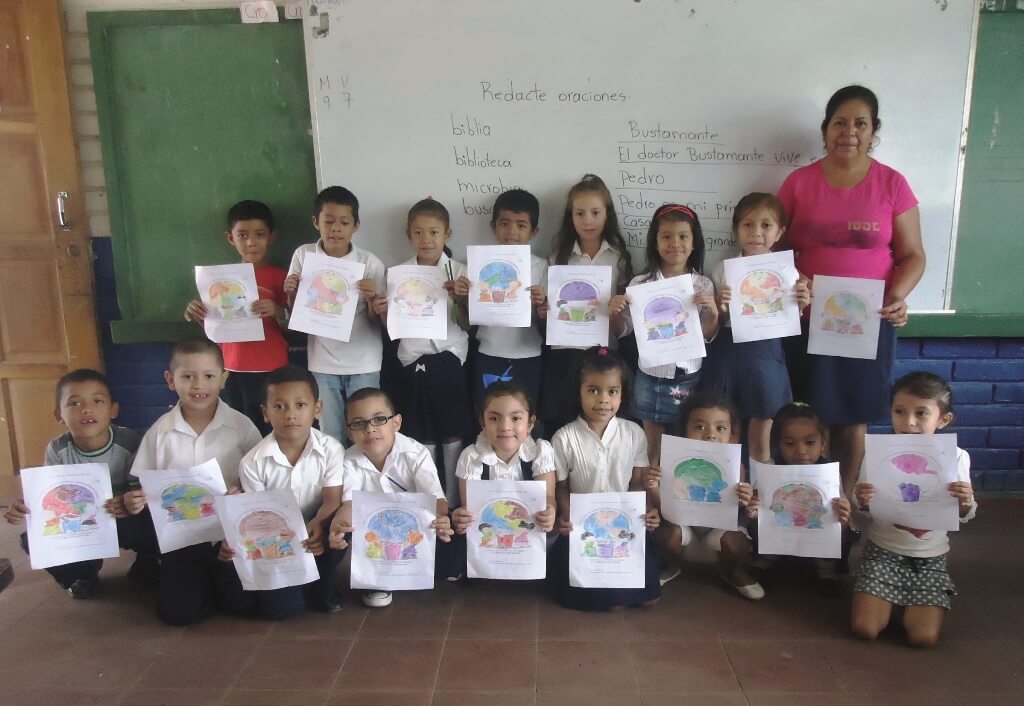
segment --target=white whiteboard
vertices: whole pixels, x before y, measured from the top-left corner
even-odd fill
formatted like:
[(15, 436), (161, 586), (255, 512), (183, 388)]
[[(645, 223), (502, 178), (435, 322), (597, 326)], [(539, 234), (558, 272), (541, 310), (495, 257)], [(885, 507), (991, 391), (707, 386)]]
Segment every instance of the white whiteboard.
[(637, 269), (642, 266), (648, 218), (659, 204), (673, 200), (691, 205), (702, 219), (710, 264), (735, 252), (730, 233), (732, 205), (748, 191), (776, 191), (790, 170), (822, 156), (820, 125), (828, 97), (841, 86), (859, 82), (878, 93), (882, 126), (874, 156), (905, 174), (919, 199), (928, 267), (910, 302), (915, 310), (948, 310), (968, 92), (977, 8), (975, 0), (816, 0), (688, 0), (312, 0), (303, 22), (319, 184), (351, 187), (360, 200), (362, 225), (356, 240), (392, 266), (412, 255), (405, 234), (405, 213), (414, 202), (429, 195), (446, 205), (452, 216), (452, 250), (463, 259), (466, 244), (491, 242), (488, 213), (498, 191), (519, 185), (541, 200), (541, 229), (533, 252), (546, 256), (563, 212), (566, 190), (586, 172), (598, 173), (608, 184)]

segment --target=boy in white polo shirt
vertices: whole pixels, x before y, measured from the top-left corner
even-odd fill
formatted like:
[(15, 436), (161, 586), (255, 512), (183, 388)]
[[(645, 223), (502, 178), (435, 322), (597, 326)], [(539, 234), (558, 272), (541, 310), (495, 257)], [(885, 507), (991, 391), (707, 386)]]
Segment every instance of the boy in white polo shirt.
[[(280, 620), (302, 613), (307, 598), (314, 608), (329, 613), (341, 611), (341, 604), (335, 593), (336, 575), (346, 550), (324, 547), (331, 521), (341, 504), (344, 452), (340, 442), (313, 427), (313, 423), (320, 416), (322, 405), (318, 400), (319, 391), (314, 375), (301, 368), (287, 365), (270, 373), (265, 382), (262, 409), (265, 418), (273, 430), (242, 459), (239, 469), (240, 482), (245, 493), (288, 488), (294, 494), (306, 522), (309, 538), (303, 543), (307, 551), (315, 555), (320, 579), (310, 584), (273, 590), (248, 592), (246, 596), (254, 599), (254, 609), (267, 619)], [(230, 561), (235, 552), (222, 543), (220, 560)]]
[[(179, 403), (156, 421), (143, 438), (132, 465), (132, 472), (150, 470), (186, 469), (216, 458), (230, 492), (238, 492), (238, 465), (244, 454), (262, 439), (252, 420), (218, 399), (227, 377), (220, 347), (204, 339), (190, 339), (175, 344), (165, 378), (170, 389), (179, 395)], [(186, 625), (198, 622), (212, 615), (215, 603), (232, 612), (237, 611), (241, 592), (240, 583), (232, 565), (217, 562), (217, 549), (206, 542), (163, 554), (161, 560), (158, 593), (158, 614), (161, 620), (173, 625)], [(126, 511), (137, 516), (146, 506), (146, 495), (141, 489), (128, 491), (124, 496)]]
[[(382, 390), (366, 388), (353, 394), (348, 400), (346, 429), (354, 444), (345, 453), (343, 502), (330, 527), (330, 546), (339, 549), (348, 545), (345, 536), (352, 533), (352, 493), (356, 490), (391, 493), (404, 492), (427, 493), (437, 498), (436, 511), (437, 518), (431, 525), (444, 547), (451, 541), (452, 531), (445, 494), (440, 484), (434, 460), (425, 446), (399, 432), (403, 417), (395, 411), (391, 400)], [(363, 603), (370, 607), (386, 607), (393, 600), (390, 592), (368, 591), (363, 594)], [(444, 573), (453, 558), (439, 547), (436, 559), (437, 573)]]

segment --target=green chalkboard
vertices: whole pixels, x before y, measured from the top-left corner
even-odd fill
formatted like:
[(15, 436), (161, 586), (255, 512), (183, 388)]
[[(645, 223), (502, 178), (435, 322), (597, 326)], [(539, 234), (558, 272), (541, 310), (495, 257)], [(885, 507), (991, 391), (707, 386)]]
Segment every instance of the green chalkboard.
[(270, 255), (275, 263), (286, 267), (293, 248), (316, 237), (309, 220), (316, 189), (301, 22), (241, 25), (238, 10), (212, 11), (126, 12), (88, 13), (88, 23), (113, 239), (118, 300), (124, 320), (111, 325), (115, 342), (167, 340), (195, 330), (182, 322), (183, 307), (195, 294), (193, 265), (237, 262), (237, 255), (224, 238), (226, 208), (242, 199), (264, 200), (274, 211), (279, 235)]

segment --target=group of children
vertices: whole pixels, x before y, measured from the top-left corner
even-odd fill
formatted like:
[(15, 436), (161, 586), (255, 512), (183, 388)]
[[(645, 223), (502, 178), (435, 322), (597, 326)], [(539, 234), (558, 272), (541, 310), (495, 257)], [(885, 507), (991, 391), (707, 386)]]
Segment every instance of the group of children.
[[(115, 498), (106, 508), (117, 518), (122, 545), (139, 553), (132, 572), (156, 578), (161, 618), (176, 625), (199, 621), (218, 608), (280, 619), (310, 606), (330, 612), (341, 608), (333, 581), (352, 530), (352, 491), (423, 492), (437, 497), (438, 575), (458, 579), (462, 564), (451, 537), (465, 534), (474, 517), (462, 505), (467, 479), (537, 480), (546, 483), (548, 503), (534, 521), (552, 536), (547, 577), (564, 605), (582, 610), (654, 604), (690, 547), (705, 546), (717, 554), (723, 580), (745, 598), (759, 600), (765, 591), (752, 575), (753, 525), (745, 521), (736, 532), (679, 526), (660, 518), (660, 438), (666, 432), (704, 441), (738, 443), (743, 419), (751, 458), (783, 464), (824, 462), (825, 430), (811, 409), (792, 401), (780, 340), (733, 344), (728, 335), (729, 290), (718, 267), (709, 279), (703, 272), (705, 246), (698, 215), (684, 204), (666, 204), (653, 214), (647, 240), (647, 269), (635, 278), (607, 187), (589, 174), (571, 189), (550, 260), (532, 257), (534, 327), (519, 329), (478, 326), (471, 376), (463, 373), (470, 351), (466, 267), (450, 258), (448, 213), (437, 200), (421, 200), (409, 210), (407, 235), (416, 254), (406, 263), (441, 267), (454, 302), (446, 339), (401, 339), (397, 407), (380, 387), (385, 347), (379, 321), (388, 307), (382, 262), (351, 242), (359, 227), (359, 201), (345, 187), (327, 187), (316, 199), (313, 220), (321, 238), (296, 250), (287, 273), (265, 261), (275, 234), (271, 211), (259, 202), (240, 202), (229, 211), (227, 239), (254, 268), (263, 297), (252, 309), (265, 319), (265, 341), (216, 345), (200, 339), (177, 344), (165, 378), (180, 402), (153, 425), (141, 442), (111, 423), (117, 412), (104, 377), (93, 371), (72, 372), (58, 383), (58, 417), (70, 430), (48, 448), (47, 463), (107, 461), (115, 482)], [(213, 458), (220, 464), (230, 493), (291, 488), (307, 520), (306, 550), (316, 555), (321, 579), (307, 587), (245, 593), (232, 567), (230, 546), (197, 545), (158, 556), (144, 494), (127, 471), (193, 467)], [(856, 487), (856, 513), (844, 497), (831, 500), (837, 519), (867, 529), (868, 539), (854, 592), (853, 627), (858, 636), (873, 637), (888, 623), (893, 605), (907, 606), (903, 621), (914, 644), (933, 644), (954, 588), (945, 571), (946, 533), (870, 524), (871, 486)], [(647, 568), (642, 589), (581, 589), (568, 585), (569, 494), (646, 490)], [(634, 372), (616, 351), (616, 341), (632, 331), (624, 285), (691, 273), (709, 357)], [(280, 329), (298, 287), (305, 255), (314, 252), (366, 264), (352, 336), (347, 343), (309, 335), (309, 371), (285, 365), (288, 351)], [(543, 346), (545, 271), (548, 263), (611, 266), (615, 294), (609, 303), (612, 346), (584, 350)], [(897, 433), (931, 433), (953, 420), (949, 387), (933, 375), (918, 373), (898, 381), (893, 391), (893, 423)], [(769, 252), (785, 231), (786, 217), (779, 201), (769, 194), (749, 194), (736, 205), (732, 227), (744, 257)], [(530, 193), (514, 189), (496, 199), (491, 225), (499, 244), (527, 244), (538, 231), (539, 204)], [(99, 564), (52, 569), (53, 576), (77, 597), (95, 588)], [(975, 510), (964, 453), (960, 481), (950, 486), (966, 522)], [(745, 480), (733, 489), (747, 518), (756, 516), (758, 499)], [(389, 592), (364, 592), (363, 602), (376, 608), (391, 603)], [(810, 302), (810, 288), (801, 280), (793, 293), (802, 309)], [(185, 310), (189, 320), (203, 320), (206, 308), (196, 299)], [(6, 514), (9, 522), (21, 521), (27, 509), (17, 501)], [(462, 440), (473, 428), (474, 415), (481, 430), (475, 442), (463, 451)], [(534, 437), (540, 421), (551, 441)], [(628, 409), (642, 426), (622, 415)]]

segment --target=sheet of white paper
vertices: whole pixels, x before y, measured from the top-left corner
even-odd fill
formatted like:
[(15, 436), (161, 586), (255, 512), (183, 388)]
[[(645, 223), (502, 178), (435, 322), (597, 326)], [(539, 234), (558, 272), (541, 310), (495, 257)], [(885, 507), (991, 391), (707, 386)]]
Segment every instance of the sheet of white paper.
[(724, 260), (725, 283), (731, 288), (730, 318), (733, 340), (737, 342), (746, 342), (800, 335), (800, 313), (794, 289), (799, 276), (794, 264), (793, 251), (786, 251)]
[(550, 266), (548, 270), (548, 302), (550, 307), (547, 318), (546, 341), (547, 345), (562, 345), (580, 347), (590, 347), (595, 345), (608, 346), (609, 326), (608, 304), (613, 294), (611, 288), (613, 269), (609, 266)]
[(569, 539), (569, 570), (571, 586), (589, 588), (643, 588), (645, 584), (645, 526), (646, 495), (643, 491), (622, 493), (605, 493), (571, 494), (570, 499), (570, 520), (573, 526)]
[(113, 497), (108, 464), (76, 464), (25, 468), (20, 473), (24, 499), (30, 513), (26, 519), (31, 565), (33, 569), (42, 569), (74, 562), (117, 557), (119, 550), (116, 521), (104, 508), (105, 501)]
[(468, 576), (472, 578), (513, 579), (526, 580), (544, 578), (546, 573), (546, 534), (535, 524), (534, 515), (546, 508), (546, 484), (538, 481), (499, 481), (467, 480), (467, 508), (473, 515), (474, 520), (466, 535)]
[(740, 444), (726, 444), (693, 440), (664, 434), (661, 444), (661, 511), (665, 518), (678, 525), (708, 527), (733, 531), (738, 529), (738, 502), (736, 487), (740, 480), (741, 448)]
[(271, 590), (307, 584), (319, 578), (314, 556), (306, 551), (302, 544), (308, 537), (302, 515), (294, 496), (290, 490), (278, 489), (251, 493), (216, 496), (215, 503), (227, 544), (236, 552), (233, 562), (244, 590)]
[(303, 270), (289, 322), (290, 329), (344, 342), (349, 341), (360, 296), (357, 286), (358, 281), (364, 277), (366, 267), (365, 263), (355, 262), (318, 253), (308, 254), (303, 263)]
[(769, 554), (824, 558), (839, 558), (841, 554), (841, 525), (832, 508), (831, 500), (840, 496), (841, 487), (838, 463), (778, 466), (750, 461), (755, 468), (760, 505), (758, 516), (758, 546), (760, 554)]
[(217, 460), (212, 459), (203, 464), (189, 469), (169, 470), (139, 470), (134, 472), (147, 496), (147, 500), (161, 552), (165, 553), (204, 542), (214, 542), (225, 538), (215, 507), (214, 497), (226, 494), (227, 488)]
[(274, 0), (240, 0), (240, 13), (242, 24), (269, 23), (277, 23), (279, 20), (277, 9)]
[(694, 302), (694, 292), (691, 275), (682, 275), (627, 287), (626, 292), (630, 302), (629, 306), (639, 353), (640, 366), (649, 367), (674, 363), (678, 361), (706, 357), (706, 351), (698, 308)]
[(878, 311), (882, 307), (885, 284), (883, 280), (836, 277), (817, 275), (813, 281), (813, 298), (811, 307), (808, 352), (814, 354), (853, 358), (876, 359), (881, 318)]
[(529, 245), (510, 245), (476, 246), (467, 246), (467, 265), (471, 285), (469, 299), (469, 324), (505, 327), (527, 327), (531, 325), (531, 296), (528, 289), (533, 283), (531, 279), (531, 253)]
[(915, 529), (957, 531), (960, 527), (958, 501), (949, 492), (948, 485), (958, 480), (957, 439), (955, 434), (914, 435), (908, 434), (868, 435), (865, 442), (864, 481), (874, 486), (875, 492), (870, 504), (870, 512), (873, 520), (902, 525)]
[(249, 263), (195, 267), (195, 279), (200, 298), (208, 311), (204, 320), (204, 331), (209, 339), (218, 343), (254, 341), (261, 341), (265, 339), (263, 320), (252, 312), (252, 306), (260, 298), (253, 265)]
[(436, 517), (436, 498), (426, 493), (385, 493), (354, 491), (353, 496), (351, 588), (389, 591), (432, 589), (434, 584), (436, 533), (430, 526)]
[(387, 287), (388, 299), (387, 326), (389, 336), (394, 340), (405, 338), (423, 338), (444, 340), (447, 336), (447, 322), (452, 313), (450, 309), (448, 292), (443, 288), (445, 277), (440, 267), (402, 265), (389, 268), (387, 272)]

